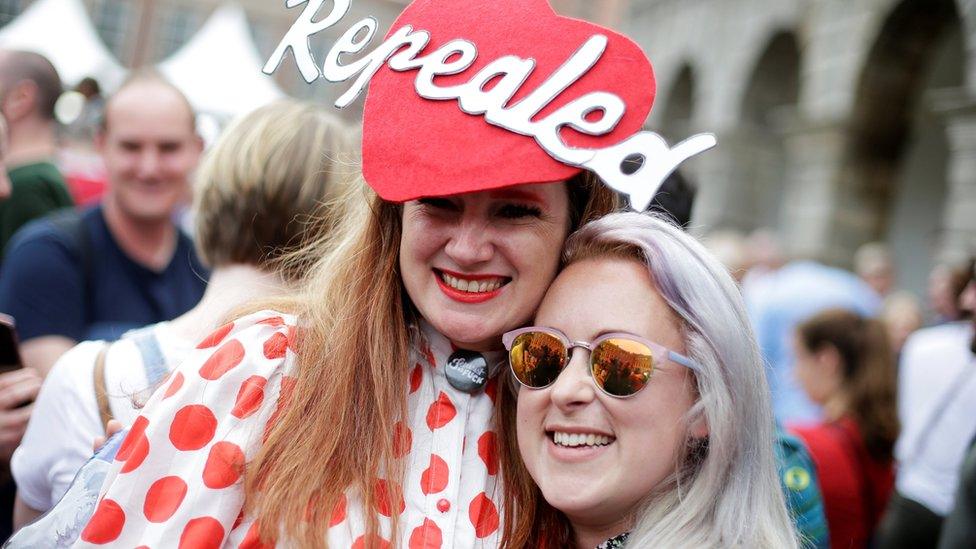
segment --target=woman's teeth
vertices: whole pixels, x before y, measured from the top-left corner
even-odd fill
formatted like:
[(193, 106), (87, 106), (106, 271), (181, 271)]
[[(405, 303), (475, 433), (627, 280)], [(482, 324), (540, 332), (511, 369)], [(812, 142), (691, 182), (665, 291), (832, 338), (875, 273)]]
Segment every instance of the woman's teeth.
[(497, 278), (481, 280), (467, 280), (454, 277), (445, 273), (440, 273), (442, 280), (449, 286), (454, 289), (465, 292), (476, 293), (485, 293), (494, 291), (501, 287), (506, 281), (502, 278)]
[(553, 439), (555, 444), (568, 447), (591, 446), (604, 446), (610, 444), (615, 438), (601, 435), (553, 432)]

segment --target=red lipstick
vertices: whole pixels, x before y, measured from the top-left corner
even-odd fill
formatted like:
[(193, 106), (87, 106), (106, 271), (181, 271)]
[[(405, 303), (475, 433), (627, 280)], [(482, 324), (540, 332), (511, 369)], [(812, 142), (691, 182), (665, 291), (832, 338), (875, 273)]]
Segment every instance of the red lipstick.
[(505, 286), (504, 284), (497, 289), (490, 292), (467, 292), (455, 289), (447, 284), (441, 276), (441, 272), (456, 278), (467, 280), (482, 280), (504, 278), (496, 275), (480, 275), (464, 274), (443, 270), (434, 270), (433, 274), (438, 285), (441, 290), (445, 295), (453, 300), (463, 303), (472, 304), (482, 303), (497, 297)]

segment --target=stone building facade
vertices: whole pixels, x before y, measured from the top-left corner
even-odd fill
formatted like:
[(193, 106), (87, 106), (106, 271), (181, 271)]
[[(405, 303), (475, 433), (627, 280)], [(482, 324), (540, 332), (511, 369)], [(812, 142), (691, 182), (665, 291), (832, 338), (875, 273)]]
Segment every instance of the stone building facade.
[(721, 146), (691, 161), (689, 168), (702, 188), (694, 216), (701, 227), (749, 230), (764, 226), (778, 229), (791, 253), (849, 266), (854, 249), (873, 239), (887, 242), (894, 251), (900, 286), (921, 291), (933, 260), (960, 260), (976, 251), (976, 0), (635, 0), (623, 9), (622, 28), (645, 48), (654, 63), (658, 86), (656, 104), (648, 125), (675, 140), (699, 131), (716, 132)]
[[(872, 240), (887, 241), (895, 252), (900, 285), (920, 292), (933, 260), (959, 260), (976, 251), (976, 0), (551, 0), (557, 11), (619, 28), (645, 47), (655, 67), (658, 97), (647, 126), (676, 141), (702, 130), (717, 133), (720, 147), (688, 162), (684, 168), (701, 187), (694, 219), (698, 230), (776, 228), (790, 253), (848, 266), (857, 246)], [(189, 38), (222, 0), (84, 0), (103, 39), (125, 65), (161, 61)], [(300, 9), (285, 10), (283, 0), (239, 0), (247, 11), (258, 50), (268, 56)], [(275, 76), (284, 89), (295, 96), (327, 100), (337, 93), (335, 87), (305, 84), (289, 62)], [(388, 26), (409, 0), (354, 0), (350, 21), (369, 13)], [(0, 0), (1, 25), (35, 0)], [(317, 38), (313, 46), (325, 51), (334, 35)]]

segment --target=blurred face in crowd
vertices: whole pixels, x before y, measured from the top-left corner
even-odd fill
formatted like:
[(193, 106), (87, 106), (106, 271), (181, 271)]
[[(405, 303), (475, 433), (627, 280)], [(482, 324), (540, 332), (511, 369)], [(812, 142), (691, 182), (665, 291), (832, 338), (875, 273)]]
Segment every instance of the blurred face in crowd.
[[(590, 352), (575, 347), (569, 361), (553, 384), (541, 389), (519, 388), (517, 407), (517, 437), (523, 461), (548, 502), (568, 516), (580, 536), (581, 529), (606, 531), (608, 538), (622, 531), (639, 502), (675, 471), (689, 436), (707, 436), (707, 428), (689, 427), (685, 418), (695, 400), (692, 374), (686, 367), (667, 361), (655, 365), (648, 384), (633, 396), (622, 398), (611, 397), (596, 387), (590, 373)], [(605, 333), (624, 332), (640, 336), (682, 354), (686, 354), (679, 320), (658, 292), (648, 274), (646, 266), (631, 259), (597, 258), (572, 263), (557, 277), (541, 305), (534, 324), (560, 330), (571, 340), (591, 342)]]
[(935, 314), (941, 319), (954, 320), (958, 318), (959, 314), (959, 304), (953, 288), (953, 277), (952, 270), (948, 267), (944, 265), (937, 265), (931, 272), (929, 276), (927, 290), (929, 305)]
[(793, 340), (795, 363), (794, 373), (800, 384), (811, 400), (819, 405), (823, 405), (839, 391), (842, 383), (841, 360), (839, 352), (832, 345), (827, 345), (816, 351), (809, 350), (800, 337), (796, 336)]
[(202, 148), (202, 142), (195, 132), (192, 114), (186, 101), (173, 89), (164, 84), (150, 81), (130, 84), (115, 95), (108, 103), (105, 114), (105, 128), (98, 138), (97, 144), (104, 160), (109, 180), (109, 200), (113, 201), (119, 213), (136, 222), (156, 223), (168, 220), (175, 209), (186, 197), (189, 176), (197, 165)]
[(496, 190), (417, 200), (404, 204), (400, 257), (401, 274), (407, 293), (423, 318), (458, 347), (481, 351), (499, 347), (501, 334), (525, 323), (530, 319), (557, 270), (563, 243), (569, 230), (569, 199), (565, 183), (522, 185)]

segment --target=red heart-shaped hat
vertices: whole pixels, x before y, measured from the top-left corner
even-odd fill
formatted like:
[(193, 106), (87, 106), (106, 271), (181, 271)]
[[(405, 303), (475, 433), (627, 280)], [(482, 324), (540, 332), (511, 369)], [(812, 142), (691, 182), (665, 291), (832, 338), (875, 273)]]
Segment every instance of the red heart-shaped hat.
[[(428, 100), (415, 91), (416, 70), (397, 72), (384, 65), (371, 80), (365, 104), (363, 127), (363, 171), (366, 181), (383, 199), (399, 202), (427, 196), (443, 196), (522, 184), (565, 180), (580, 172), (580, 168), (556, 161), (530, 136), (521, 135), (488, 123), (483, 116), (464, 113), (456, 100)], [(537, 66), (507, 106), (513, 105), (539, 87), (591, 37), (598, 34), (608, 37), (607, 49), (593, 67), (542, 110), (533, 120), (537, 120), (589, 92), (604, 91), (617, 95), (627, 107), (617, 127), (605, 135), (591, 136), (564, 127), (560, 135), (569, 146), (598, 149), (617, 144), (640, 130), (652, 106), (656, 87), (651, 64), (639, 46), (624, 35), (588, 22), (557, 15), (546, 0), (417, 0), (410, 4), (391, 27), (390, 34), (407, 25), (430, 33), (430, 41), (421, 56), (455, 39), (463, 39), (477, 46), (477, 58), (472, 66), (458, 74), (433, 78), (438, 87), (463, 84), (487, 64), (507, 54), (535, 60)]]

